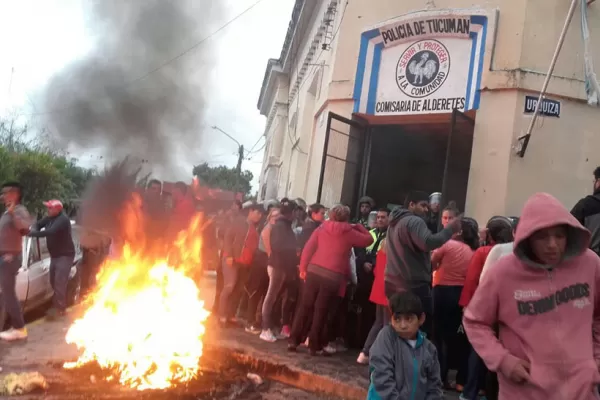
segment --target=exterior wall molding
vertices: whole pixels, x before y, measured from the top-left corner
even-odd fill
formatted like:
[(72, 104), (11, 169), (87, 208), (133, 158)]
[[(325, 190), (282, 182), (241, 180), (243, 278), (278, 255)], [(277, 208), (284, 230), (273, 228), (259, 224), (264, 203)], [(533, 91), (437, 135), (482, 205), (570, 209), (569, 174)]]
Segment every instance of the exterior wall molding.
[(272, 124), (276, 116), (287, 117), (288, 103), (282, 102), (274, 102), (272, 105), (268, 115), (265, 128), (265, 132), (269, 132)]
[(313, 36), (306, 55), (295, 77), (294, 83), (290, 88), (288, 101), (291, 105), (297, 94), (310, 65), (314, 58), (318, 48), (321, 43), (326, 36), (327, 29), (331, 24), (331, 14), (335, 15), (340, 0), (330, 0), (328, 5), (323, 13), (321, 21), (317, 30)]

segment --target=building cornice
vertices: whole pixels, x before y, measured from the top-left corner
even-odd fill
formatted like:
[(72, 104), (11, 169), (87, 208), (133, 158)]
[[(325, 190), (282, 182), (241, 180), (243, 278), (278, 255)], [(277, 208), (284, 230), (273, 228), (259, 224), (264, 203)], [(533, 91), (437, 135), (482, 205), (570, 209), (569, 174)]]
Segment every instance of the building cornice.
[(265, 98), (270, 88), (272, 91), (272, 82), (278, 73), (284, 73), (284, 64), (289, 54), (292, 42), (293, 42), (297, 26), (306, 0), (296, 0), (292, 11), (292, 15), (284, 41), (280, 55), (278, 59), (269, 59), (267, 65), (257, 105), (257, 107), (262, 113), (264, 106)]

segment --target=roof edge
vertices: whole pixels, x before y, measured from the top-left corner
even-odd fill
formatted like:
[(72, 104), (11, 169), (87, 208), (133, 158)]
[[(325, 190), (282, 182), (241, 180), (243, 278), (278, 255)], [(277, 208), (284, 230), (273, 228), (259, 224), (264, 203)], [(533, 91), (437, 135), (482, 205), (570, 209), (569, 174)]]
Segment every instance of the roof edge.
[(279, 58), (275, 59), (272, 58), (268, 60), (257, 104), (257, 108), (260, 110), (271, 78), (272, 72), (274, 66), (280, 67), (280, 73), (284, 62), (290, 50), (303, 7), (306, 0), (296, 0), (292, 12), (290, 21)]

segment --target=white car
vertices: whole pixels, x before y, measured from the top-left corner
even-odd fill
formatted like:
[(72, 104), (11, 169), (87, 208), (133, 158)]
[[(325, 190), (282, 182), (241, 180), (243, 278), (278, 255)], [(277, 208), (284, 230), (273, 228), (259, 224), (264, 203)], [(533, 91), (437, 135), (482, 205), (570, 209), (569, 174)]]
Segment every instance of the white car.
[[(27, 312), (39, 308), (48, 304), (54, 293), (50, 283), (50, 255), (47, 249), (46, 242), (46, 238), (36, 238), (23, 236), (22, 264), (16, 279), (16, 289), (17, 297), (21, 304), (24, 312)], [(81, 250), (79, 244), (79, 227), (72, 222), (72, 235), (76, 252), (73, 266), (71, 269), (67, 294), (67, 300), (69, 305), (75, 304), (79, 300), (79, 296), (81, 285), (80, 275), (78, 269), (82, 256)], [(3, 301), (0, 301), (0, 328), (4, 328), (8, 321), (8, 316)]]

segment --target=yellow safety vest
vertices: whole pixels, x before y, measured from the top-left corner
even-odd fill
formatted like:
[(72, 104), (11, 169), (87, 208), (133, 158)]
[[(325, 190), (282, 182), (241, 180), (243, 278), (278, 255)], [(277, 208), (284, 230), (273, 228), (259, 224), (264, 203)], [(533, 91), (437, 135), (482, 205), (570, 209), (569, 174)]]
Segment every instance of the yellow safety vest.
[[(372, 251), (377, 241), (377, 230), (376, 228), (369, 231), (369, 232), (373, 238), (373, 243), (369, 246), (366, 249), (367, 253), (373, 252)], [(380, 250), (383, 242), (383, 240), (379, 242), (379, 245), (377, 249), (377, 253)]]

